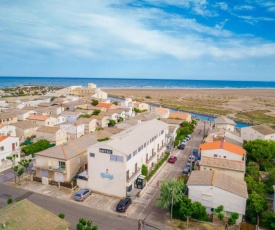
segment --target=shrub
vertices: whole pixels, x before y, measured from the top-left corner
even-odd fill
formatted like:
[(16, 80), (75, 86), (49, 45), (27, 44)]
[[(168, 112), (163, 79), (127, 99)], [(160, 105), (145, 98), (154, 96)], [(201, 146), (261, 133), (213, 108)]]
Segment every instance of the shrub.
[(13, 202), (12, 198), (8, 198), (7, 200), (7, 204), (9, 204), (13, 203)]
[(50, 142), (48, 140), (42, 139), (38, 141), (37, 142), (22, 148), (22, 152), (23, 152), (27, 155), (33, 154), (41, 151), (46, 149), (50, 147)]
[(147, 166), (143, 164), (141, 170), (141, 174), (145, 176), (149, 175), (148, 174), (148, 170)]
[(218, 217), (220, 220), (223, 220), (224, 216), (221, 212), (220, 214), (219, 212)]
[(66, 214), (60, 213), (58, 216), (62, 219), (64, 219), (65, 215)]
[(146, 176), (146, 179), (148, 182), (157, 171), (161, 166), (168, 158), (170, 154), (171, 153), (166, 153), (166, 155), (160, 160), (152, 171)]
[(271, 230), (275, 230), (275, 213), (269, 212), (265, 212), (262, 214), (262, 218), (261, 222), (264, 227)]
[(109, 140), (109, 138), (107, 137), (101, 139), (97, 139), (97, 141), (101, 142)]

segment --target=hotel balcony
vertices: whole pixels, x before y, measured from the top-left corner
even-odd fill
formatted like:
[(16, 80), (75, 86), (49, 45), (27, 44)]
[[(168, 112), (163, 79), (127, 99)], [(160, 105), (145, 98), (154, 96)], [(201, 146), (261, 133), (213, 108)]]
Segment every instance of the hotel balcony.
[(138, 176), (139, 174), (140, 176), (141, 171), (140, 173), (140, 168), (136, 168), (138, 169), (134, 172), (132, 174), (129, 178), (126, 178), (127, 183), (131, 182), (131, 180)]
[(51, 166), (37, 165), (37, 163), (35, 167), (38, 169), (41, 169), (50, 171), (59, 172), (64, 174), (68, 173), (67, 172), (66, 168)]
[(146, 159), (146, 163), (148, 164), (156, 155), (156, 152), (152, 152), (154, 153), (149, 157), (151, 158)]

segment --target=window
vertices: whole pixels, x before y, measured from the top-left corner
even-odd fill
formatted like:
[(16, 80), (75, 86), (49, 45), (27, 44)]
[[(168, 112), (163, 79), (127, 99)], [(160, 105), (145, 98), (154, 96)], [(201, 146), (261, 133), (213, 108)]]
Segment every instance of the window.
[(59, 168), (65, 168), (66, 164), (65, 162), (59, 161)]
[(132, 155), (133, 154), (131, 154), (127, 156), (127, 161), (129, 161), (131, 159)]
[(226, 156), (223, 157), (226, 158)]
[(123, 162), (123, 156), (111, 155), (110, 156), (110, 160), (112, 161)]
[(4, 146), (1, 146), (0, 149), (0, 151), (4, 151)]
[(133, 157), (134, 156), (137, 154), (137, 150), (136, 149), (133, 153)]
[(214, 154), (214, 157), (218, 157), (218, 155), (216, 154)]
[(90, 153), (90, 157), (95, 157), (95, 153)]

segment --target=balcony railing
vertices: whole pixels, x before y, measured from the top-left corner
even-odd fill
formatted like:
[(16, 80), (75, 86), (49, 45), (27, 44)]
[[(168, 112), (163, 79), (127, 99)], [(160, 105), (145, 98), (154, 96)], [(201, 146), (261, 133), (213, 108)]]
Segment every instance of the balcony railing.
[(153, 152), (153, 153), (150, 157), (149, 159), (146, 159), (146, 163), (148, 163), (156, 156), (156, 152)]
[(35, 167), (41, 169), (47, 170), (49, 171), (60, 172), (64, 174), (68, 172), (67, 171), (66, 168), (61, 167), (51, 166), (37, 165), (37, 163)]
[(134, 178), (138, 175), (140, 174), (140, 168), (136, 168), (138, 169), (134, 172), (132, 174), (129, 178), (126, 178), (128, 184), (133, 178)]
[(165, 150), (163, 149), (167, 146), (165, 145), (162, 146), (158, 148), (158, 152), (161, 152), (163, 150)]

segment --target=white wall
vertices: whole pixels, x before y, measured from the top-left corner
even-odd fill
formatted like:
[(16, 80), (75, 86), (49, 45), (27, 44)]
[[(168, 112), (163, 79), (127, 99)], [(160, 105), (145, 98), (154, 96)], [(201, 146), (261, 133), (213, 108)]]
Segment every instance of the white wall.
[(246, 206), (246, 198), (241, 197), (221, 189), (213, 186), (192, 186), (188, 186), (189, 191), (189, 195), (188, 196), (192, 201), (192, 202), (196, 201), (200, 202), (203, 206), (207, 207), (209, 212), (210, 207), (211, 208), (215, 208), (219, 206), (219, 205), (223, 205), (224, 207), (224, 211), (231, 212), (236, 212), (240, 214), (240, 216), (239, 221), (241, 218), (241, 216), (245, 214)]
[(243, 156), (242, 156), (238, 154), (232, 153), (226, 150), (222, 149), (216, 149), (214, 150), (201, 150), (201, 156), (214, 157), (225, 159), (233, 160), (242, 161)]
[(230, 130), (231, 131), (235, 131), (235, 126), (230, 124), (216, 124), (216, 128), (221, 129)]
[(0, 137), (1, 135), (4, 136), (16, 136), (16, 131), (15, 126), (9, 125), (5, 125), (4, 127), (0, 128)]
[[(20, 161), (20, 153), (19, 138), (17, 137), (8, 137), (0, 142), (0, 172), (12, 167), (13, 166), (11, 161), (6, 159), (6, 157), (16, 153), (18, 156), (15, 161), (16, 162)], [(13, 147), (13, 143), (14, 145), (14, 150)]]
[(274, 130), (274, 134), (264, 135), (262, 134), (250, 127), (244, 127), (246, 128), (241, 128), (241, 137), (244, 138), (242, 139), (247, 141), (252, 140), (258, 139), (269, 140), (274, 140), (275, 142), (275, 132)]

